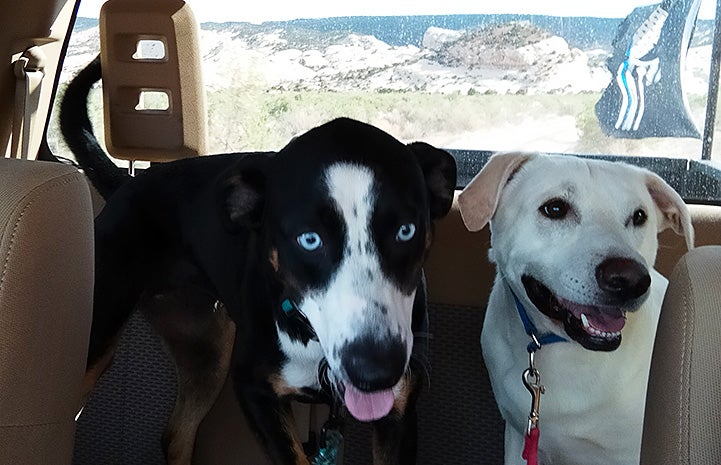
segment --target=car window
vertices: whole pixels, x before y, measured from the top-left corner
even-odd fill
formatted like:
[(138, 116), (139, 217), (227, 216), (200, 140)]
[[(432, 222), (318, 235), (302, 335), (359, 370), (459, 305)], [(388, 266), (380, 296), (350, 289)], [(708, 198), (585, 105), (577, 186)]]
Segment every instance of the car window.
[[(712, 0), (665, 0), (660, 3), (614, 0), (603, 2), (545, 2), (512, 0), (497, 3), (457, 1), (433, 2), (369, 2), (358, 4), (270, 1), (249, 8), (230, 1), (188, 1), (200, 22), (204, 83), (207, 89), (210, 152), (277, 150), (294, 136), (336, 116), (350, 116), (378, 126), (404, 141), (422, 140), (451, 150), (467, 161), (471, 172), (489, 151), (523, 150), (622, 157), (678, 178), (676, 185), (689, 198), (706, 202), (720, 197), (714, 163), (700, 163), (707, 107), (716, 2)], [(99, 3), (85, 0), (69, 46), (62, 82), (67, 81), (98, 52), (97, 21)], [(57, 131), (50, 128), (49, 143), (62, 153)], [(100, 118), (100, 95), (95, 96), (90, 112)], [(714, 144), (710, 160), (721, 160), (721, 146)]]

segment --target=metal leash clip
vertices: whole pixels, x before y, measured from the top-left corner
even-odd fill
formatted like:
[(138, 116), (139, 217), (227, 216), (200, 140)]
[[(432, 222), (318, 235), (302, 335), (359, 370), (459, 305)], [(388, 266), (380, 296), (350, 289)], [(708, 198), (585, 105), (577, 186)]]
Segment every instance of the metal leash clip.
[(532, 398), (531, 403), (531, 408), (528, 419), (527, 434), (530, 434), (531, 430), (538, 427), (540, 407), (540, 398), (543, 393), (545, 393), (545, 388), (541, 383), (540, 372), (535, 368), (534, 361), (534, 352), (529, 352), (529, 368), (523, 371), (522, 379), (525, 387), (530, 393)]

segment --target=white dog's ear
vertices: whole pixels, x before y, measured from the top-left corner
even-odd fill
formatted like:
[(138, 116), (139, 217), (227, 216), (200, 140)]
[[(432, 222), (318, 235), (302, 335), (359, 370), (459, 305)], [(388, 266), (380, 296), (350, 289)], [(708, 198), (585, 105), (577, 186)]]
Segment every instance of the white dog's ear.
[(653, 173), (648, 173), (646, 179), (646, 186), (661, 215), (661, 223), (659, 226), (659, 232), (671, 227), (676, 234), (684, 236), (687, 247), (689, 250), (694, 248), (694, 229), (691, 220), (690, 214), (686, 205), (680, 195), (661, 178), (657, 175)]
[(530, 153), (500, 153), (492, 156), (482, 169), (471, 181), (459, 195), (458, 201), (461, 215), (464, 223), (469, 231), (475, 232), (481, 230), (490, 220), (494, 214), (502, 191), (508, 180), (524, 163), (535, 155)]

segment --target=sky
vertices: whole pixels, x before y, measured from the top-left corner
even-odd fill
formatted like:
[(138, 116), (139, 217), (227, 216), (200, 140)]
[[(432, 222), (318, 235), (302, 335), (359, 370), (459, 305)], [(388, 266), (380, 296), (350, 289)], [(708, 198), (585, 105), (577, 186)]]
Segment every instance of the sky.
[[(242, 21), (258, 23), (273, 20), (345, 16), (384, 16), (407, 15), (507, 13), (540, 14), (563, 16), (590, 16), (623, 18), (636, 6), (658, 3), (658, 1), (630, 0), (605, 0), (597, 1), (575, 0), (414, 0), (366, 0), (362, 2), (351, 2), (320, 0), (252, 0), (248, 1), (228, 0), (187, 0), (199, 22), (213, 22)], [(79, 15), (85, 17), (97, 18), (103, 0), (82, 0)], [(713, 19), (715, 14), (715, 0), (702, 0), (700, 17), (704, 19)]]

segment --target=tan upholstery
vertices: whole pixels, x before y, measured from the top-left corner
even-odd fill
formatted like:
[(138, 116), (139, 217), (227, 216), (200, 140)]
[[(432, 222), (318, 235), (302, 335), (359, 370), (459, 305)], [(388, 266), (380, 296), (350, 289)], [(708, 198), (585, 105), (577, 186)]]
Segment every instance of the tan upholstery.
[[(189, 5), (182, 0), (149, 1), (145, 0), (110, 0), (103, 4), (100, 14), (101, 57), (103, 73), (103, 101), (106, 148), (111, 155), (121, 159), (160, 162), (207, 154), (207, 114), (205, 100), (205, 89), (202, 84), (199, 28)], [(141, 40), (155, 40), (164, 43), (165, 55), (163, 59), (134, 58)], [(143, 93), (149, 91), (165, 94), (168, 101), (167, 109), (140, 110), (137, 106), (144, 101)]]
[[(15, 106), (15, 77), (11, 64), (26, 48), (39, 45), (45, 57), (43, 70), (44, 76), (40, 92), (37, 112), (40, 130), (33, 135), (34, 139), (43, 136), (44, 121), (52, 103), (55, 77), (58, 71), (64, 40), (69, 26), (76, 0), (36, 0), (30, 1), (0, 0), (0, 9), (3, 13), (0, 17), (0, 55), (2, 59), (3, 67), (0, 73), (0, 123), (0, 157), (5, 153), (5, 149), (9, 144), (13, 114), (16, 110)], [(43, 143), (40, 147), (40, 153), (46, 152), (47, 148)]]
[[(721, 207), (709, 205), (689, 205), (689, 207), (695, 231), (695, 247), (706, 245), (721, 245)], [(667, 277), (671, 274), (679, 260), (687, 251), (683, 238), (677, 235), (672, 230), (667, 230), (659, 235), (659, 250), (657, 256), (656, 267), (663, 275)]]
[(495, 274), (495, 266), (488, 260), (488, 250), (490, 246), (490, 232), (488, 226), (475, 233), (469, 232), (464, 225), (459, 212), (457, 200), (458, 191), (451, 212), (436, 225), (434, 242), (426, 264), (426, 269), (429, 301), (436, 303), (480, 307), (485, 308)]
[(646, 465), (715, 465), (721, 462), (721, 373), (719, 369), (721, 333), (721, 246), (708, 246), (695, 249), (684, 256), (674, 270), (662, 309), (652, 361), (645, 418), (641, 464)]
[(0, 463), (17, 465), (34, 464), (67, 464), (71, 463), (75, 425), (74, 418), (80, 399), (80, 388), (85, 366), (92, 307), (93, 271), (93, 233), (92, 210), (88, 187), (83, 175), (76, 168), (55, 163), (0, 158)]

